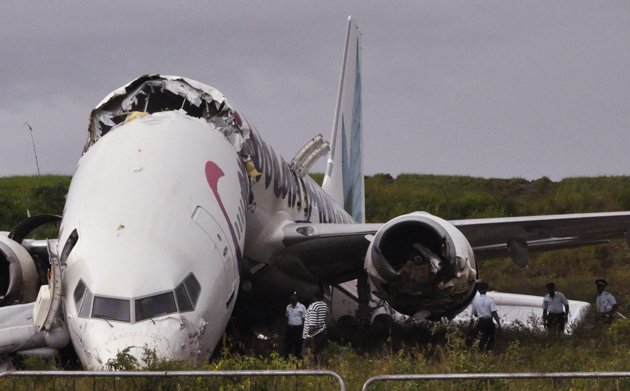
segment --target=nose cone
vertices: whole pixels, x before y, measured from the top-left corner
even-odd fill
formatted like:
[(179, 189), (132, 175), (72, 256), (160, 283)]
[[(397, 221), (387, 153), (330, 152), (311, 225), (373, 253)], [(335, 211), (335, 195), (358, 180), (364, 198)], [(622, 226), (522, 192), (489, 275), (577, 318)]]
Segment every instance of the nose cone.
[(195, 353), (196, 346), (185, 325), (185, 320), (176, 314), (134, 324), (125, 324), (94, 319), (78, 320), (85, 323), (84, 332), (79, 344), (74, 344), (77, 351), (88, 370), (119, 370), (145, 368), (161, 360), (178, 361), (191, 359), (191, 353)]
[[(244, 217), (247, 182), (242, 183), (242, 164), (234, 148), (219, 131), (202, 119), (189, 117), (179, 112), (163, 112), (119, 125), (96, 143), (82, 158), (68, 195), (63, 223), (65, 233), (76, 229), (80, 238), (66, 261), (64, 293), (69, 310), (66, 315), (74, 347), (85, 368), (96, 370), (107, 369), (107, 362), (121, 355), (132, 355), (142, 367), (145, 349), (169, 360), (195, 360), (207, 357), (219, 340), (234, 306), (239, 280), (237, 262), (243, 246), (245, 230)], [(74, 295), (80, 280), (95, 298), (111, 298), (124, 301), (123, 318), (103, 313), (93, 307), (79, 314)], [(178, 310), (161, 317), (146, 318), (135, 311), (138, 300), (173, 291)], [(178, 289), (189, 274), (196, 278), (198, 286), (185, 287), (185, 292)], [(219, 168), (223, 175), (208, 175), (208, 163)]]
[[(96, 351), (103, 365), (100, 369), (111, 370), (125, 370), (149, 367), (157, 361), (166, 360), (178, 360), (176, 353), (176, 349), (177, 339), (173, 340), (168, 340), (165, 335), (151, 334), (146, 335), (127, 335), (119, 336), (113, 335), (108, 343), (96, 347)], [(185, 343), (182, 342), (182, 347), (180, 350), (185, 350)], [(186, 357), (179, 357), (180, 361)]]

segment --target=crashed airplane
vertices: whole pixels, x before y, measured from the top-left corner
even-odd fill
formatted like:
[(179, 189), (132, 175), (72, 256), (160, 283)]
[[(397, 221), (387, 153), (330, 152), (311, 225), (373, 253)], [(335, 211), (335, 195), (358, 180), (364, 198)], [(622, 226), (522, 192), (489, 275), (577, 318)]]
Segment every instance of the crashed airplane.
[[(71, 183), (62, 217), (34, 215), (0, 238), (1, 307), (0, 312), (0, 354), (50, 354), (71, 345), (85, 369), (100, 370), (122, 350), (140, 358), (144, 349), (153, 349), (160, 358), (205, 362), (222, 336), (231, 315), (266, 320), (294, 289), (308, 297), (324, 285), (335, 317), (353, 316), (368, 317), (380, 300), (399, 313), (424, 319), (453, 318), (468, 306), (475, 294), (478, 259), (510, 256), (518, 265), (526, 265), (529, 252), (580, 246), (628, 236), (630, 212), (523, 217), (448, 221), (424, 212), (408, 213), (383, 224), (366, 224), (363, 181), (360, 37), (355, 21), (349, 19), (342, 70), (330, 144), (318, 136), (307, 143), (290, 162), (282, 158), (263, 139), (252, 123), (215, 88), (183, 77), (155, 75), (142, 76), (107, 96), (90, 114), (87, 142)], [(61, 219), (58, 239), (44, 240), (26, 239), (35, 227)], [(321, 187), (307, 175), (312, 163), (327, 155), (324, 183)], [(523, 301), (506, 298), (506, 305), (523, 306)]]

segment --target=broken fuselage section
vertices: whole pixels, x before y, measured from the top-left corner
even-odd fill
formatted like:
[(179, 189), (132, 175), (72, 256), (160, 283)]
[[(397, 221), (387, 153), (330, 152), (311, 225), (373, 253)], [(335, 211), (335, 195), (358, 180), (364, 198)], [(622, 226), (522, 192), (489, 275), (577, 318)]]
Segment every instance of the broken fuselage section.
[(223, 333), (235, 304), (239, 285), (239, 265), (242, 261), (245, 231), (245, 217), (250, 197), (250, 180), (258, 174), (246, 169), (251, 159), (248, 152), (248, 129), (221, 93), (206, 85), (178, 77), (151, 75), (140, 78), (109, 95), (91, 114), (88, 140), (69, 190), (60, 231), (59, 248), (63, 249), (65, 314), (73, 345), (83, 365), (90, 369), (103, 369), (118, 353), (126, 350), (140, 360), (146, 348), (152, 350), (161, 358), (194, 361), (205, 361)]
[[(349, 223), (353, 220), (324, 193), (310, 177), (296, 175), (287, 162), (270, 148), (241, 114), (214, 88), (192, 80), (173, 76), (146, 75), (113, 92), (94, 109), (90, 118), (88, 139), (69, 190), (59, 240), (65, 271), (63, 281), (66, 319), (75, 350), (86, 368), (101, 369), (120, 352), (126, 351), (140, 359), (147, 348), (155, 351), (158, 357), (194, 361), (207, 359), (223, 332), (234, 308), (242, 275), (247, 276), (248, 282), (258, 280), (256, 274), (271, 262), (276, 249), (266, 245), (271, 236), (277, 235), (282, 225), (298, 220)], [(256, 283), (256, 287), (282, 292), (289, 287)]]

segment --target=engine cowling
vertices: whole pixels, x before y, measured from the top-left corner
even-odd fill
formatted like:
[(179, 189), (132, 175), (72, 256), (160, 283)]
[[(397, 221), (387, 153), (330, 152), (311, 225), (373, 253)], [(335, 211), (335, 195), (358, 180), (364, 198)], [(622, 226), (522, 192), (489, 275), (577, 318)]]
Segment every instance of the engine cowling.
[(11, 304), (15, 302), (26, 303), (34, 301), (37, 297), (38, 279), (37, 271), (32, 257), (24, 247), (4, 234), (0, 232), (0, 306)]
[(445, 220), (424, 212), (416, 212), (394, 218), (378, 230), (367, 251), (365, 267), (372, 283), (380, 294), (393, 308), (402, 313), (422, 318), (436, 319), (454, 316), (469, 304), (474, 295), (474, 287), (477, 274), (473, 250), (464, 235), (455, 227)]

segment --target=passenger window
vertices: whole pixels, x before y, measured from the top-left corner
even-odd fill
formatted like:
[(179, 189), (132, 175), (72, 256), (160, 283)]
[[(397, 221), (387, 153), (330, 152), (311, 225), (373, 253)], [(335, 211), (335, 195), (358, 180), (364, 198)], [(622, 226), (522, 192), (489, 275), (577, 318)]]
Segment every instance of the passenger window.
[(94, 299), (92, 314), (92, 318), (98, 318), (129, 322), (130, 320), (130, 304), (129, 300), (99, 297), (97, 295)]
[(139, 321), (166, 314), (177, 312), (177, 308), (175, 303), (175, 299), (172, 292), (168, 292), (162, 294), (135, 300), (135, 321)]

